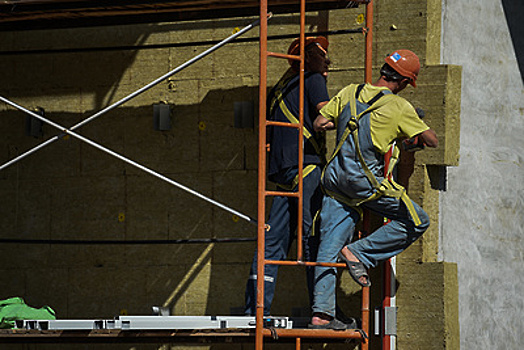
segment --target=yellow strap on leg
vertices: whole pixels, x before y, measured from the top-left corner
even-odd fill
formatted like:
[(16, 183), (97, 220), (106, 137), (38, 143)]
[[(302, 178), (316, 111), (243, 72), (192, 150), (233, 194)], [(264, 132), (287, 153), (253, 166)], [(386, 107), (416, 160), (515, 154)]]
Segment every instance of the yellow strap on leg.
[(415, 209), (411, 200), (407, 194), (404, 188), (393, 180), (388, 180), (388, 181), (392, 186), (397, 188), (401, 193), (400, 199), (403, 201), (415, 224), (415, 226), (419, 226), (421, 223), (421, 221)]
[[(290, 191), (294, 189), (298, 184), (299, 179), (299, 175), (297, 174), (291, 183), (292, 184), (281, 184), (277, 183), (278, 186), (283, 189)], [(310, 164), (305, 167), (303, 171), (303, 178), (304, 178), (312, 172), (313, 172), (318, 165), (312, 164)]]
[(317, 223), (319, 219), (321, 211), (321, 209), (318, 209), (313, 218), (313, 222), (312, 223), (310, 236), (315, 236), (317, 228)]

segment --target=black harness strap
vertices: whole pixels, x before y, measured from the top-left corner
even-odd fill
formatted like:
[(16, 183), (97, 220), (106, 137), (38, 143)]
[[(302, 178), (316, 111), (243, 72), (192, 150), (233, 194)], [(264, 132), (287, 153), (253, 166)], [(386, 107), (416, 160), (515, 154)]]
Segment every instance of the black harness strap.
[(365, 85), (366, 84), (361, 84), (357, 87), (355, 95), (356, 99), (358, 99), (358, 97), (360, 94), (360, 93), (363, 89)]
[[(364, 103), (368, 105), (369, 106), (370, 106), (376, 102), (384, 95), (383, 91), (381, 91), (370, 100), (367, 102)], [(356, 100), (358, 100), (358, 98), (365, 85), (366, 84), (361, 84), (357, 87), (355, 95)]]
[(383, 96), (384, 96), (384, 93), (382, 91), (380, 92), (374, 97), (366, 103), (366, 104), (370, 106), (372, 105), (379, 99)]

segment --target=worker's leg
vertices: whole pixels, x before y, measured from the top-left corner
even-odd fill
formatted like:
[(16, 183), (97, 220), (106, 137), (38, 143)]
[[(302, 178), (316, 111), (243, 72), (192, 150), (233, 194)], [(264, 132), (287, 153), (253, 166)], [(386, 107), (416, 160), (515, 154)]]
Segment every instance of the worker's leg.
[(382, 226), (370, 235), (348, 245), (348, 249), (368, 268), (376, 267), (379, 262), (395, 256), (403, 251), (423, 234), (429, 226), (429, 217), (420, 206), (413, 202), (413, 205), (421, 221), (420, 225), (416, 226), (404, 203), (400, 200), (388, 197), (382, 197), (377, 200), (365, 204), (365, 207), (391, 220), (387, 225)]
[[(325, 195), (322, 205), (321, 218), (321, 229), (320, 244), (318, 252), (317, 261), (333, 263), (337, 261), (338, 254), (345, 244), (350, 241), (354, 232), (355, 224), (359, 218), (358, 212), (343, 204)], [(312, 310), (314, 314), (319, 313), (335, 317), (336, 301), (335, 293), (337, 273), (336, 268), (332, 267), (315, 266), (314, 302)]]
[[(316, 261), (319, 243), (319, 233), (313, 234), (312, 229), (314, 217), (321, 207), (322, 201), (322, 192), (320, 188), (321, 167), (316, 167), (314, 171), (313, 171), (304, 178), (303, 187), (303, 261)], [(314, 267), (309, 265), (306, 269), (307, 284), (309, 296), (310, 306), (311, 308), (313, 301), (314, 273)]]
[[(291, 234), (296, 230), (296, 198), (282, 197), (278, 196), (273, 198), (269, 216), (267, 223), (269, 228), (265, 233), (265, 258), (269, 260), (284, 260), (287, 256), (291, 240)], [(256, 315), (257, 273), (257, 250), (255, 250), (249, 278), (247, 282), (245, 296), (245, 315)], [(270, 310), (275, 290), (278, 269), (278, 265), (266, 265), (264, 276), (264, 315), (270, 315)], [(281, 174), (280, 179), (283, 183), (291, 183), (297, 173), (297, 169), (288, 169)]]
[[(270, 212), (270, 217), (267, 223), (270, 228), (266, 230), (265, 239), (265, 258), (272, 260), (283, 260), (286, 256), (290, 238), (290, 226), (289, 198), (285, 197), (274, 197)], [(245, 313), (249, 315), (256, 315), (256, 309), (257, 271), (257, 249), (255, 252), (245, 293), (246, 301), (246, 306)], [(270, 309), (274, 294), (278, 269), (278, 265), (266, 265), (264, 276), (264, 315), (270, 315)]]

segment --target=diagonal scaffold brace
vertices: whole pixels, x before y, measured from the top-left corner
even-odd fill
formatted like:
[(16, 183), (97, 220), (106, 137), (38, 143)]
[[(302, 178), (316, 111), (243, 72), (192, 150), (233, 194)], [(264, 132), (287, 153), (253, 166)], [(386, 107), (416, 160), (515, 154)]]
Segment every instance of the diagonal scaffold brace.
[(134, 161), (126, 157), (81, 135), (54, 122), (11, 101), (0, 95), (0, 100), (9, 105), (25, 113), (30, 115), (55, 128), (62, 131), (64, 134), (69, 135), (94, 147), (143, 171), (160, 179), (210, 203), (243, 219), (251, 223), (256, 224), (256, 220), (208, 197), (185, 186), (157, 172)]
[[(73, 131), (92, 121), (97, 118), (136, 97), (186, 68), (240, 36), (257, 26), (261, 21), (257, 20), (216, 44), (208, 49), (167, 73), (116, 102), (104, 108), (98, 112), (74, 125), (69, 128), (70, 131)], [(0, 171), (30, 155), (64, 137), (66, 133), (61, 133), (41, 143), (0, 166)], [(7, 103), (4, 98), (1, 99)], [(271, 14), (267, 17), (270, 18)]]
[(203, 200), (235, 215), (253, 224), (257, 224), (256, 220), (185, 186), (153, 170), (148, 168), (105, 147), (85, 137), (74, 132), (74, 130), (84, 125), (130, 100), (177, 73), (243, 34), (258, 25), (260, 21), (257, 20), (233, 34), (207, 50), (141, 88), (123, 98), (80, 122), (74, 125), (69, 129), (56, 123), (13, 102), (0, 95), (0, 100), (9, 105), (60, 130), (61, 134), (55, 136), (29, 150), (4, 164), (0, 166), (0, 171), (33, 153), (58, 140), (64, 136), (69, 135), (78, 139), (102, 151), (160, 179), (185, 191)]

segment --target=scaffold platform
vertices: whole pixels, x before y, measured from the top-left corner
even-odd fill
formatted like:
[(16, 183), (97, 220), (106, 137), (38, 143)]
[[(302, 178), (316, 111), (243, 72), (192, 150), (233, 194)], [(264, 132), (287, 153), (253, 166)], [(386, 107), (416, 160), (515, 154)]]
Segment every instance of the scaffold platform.
[[(21, 320), (16, 322), (16, 329), (0, 329), (0, 343), (179, 343), (183, 344), (240, 343), (254, 343), (256, 331), (256, 318), (247, 316), (119, 316), (113, 319), (29, 320)], [(328, 337), (331, 342), (345, 343), (354, 340), (363, 340), (363, 334), (361, 330), (347, 330), (341, 331), (329, 330), (307, 329), (307, 319), (303, 318), (275, 317), (266, 317), (264, 321), (263, 335), (266, 341), (277, 341), (281, 343), (294, 343), (297, 337), (303, 338), (305, 342), (318, 343), (324, 343)]]

